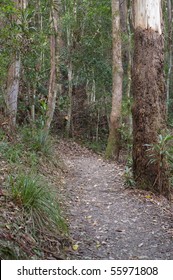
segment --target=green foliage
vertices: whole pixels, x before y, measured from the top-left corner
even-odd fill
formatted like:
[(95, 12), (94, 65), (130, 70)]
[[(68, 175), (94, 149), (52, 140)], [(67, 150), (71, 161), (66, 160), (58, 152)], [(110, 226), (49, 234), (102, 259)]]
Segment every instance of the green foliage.
[(20, 253), (16, 252), (14, 245), (13, 247), (12, 244), (8, 243), (10, 244), (0, 244), (0, 259), (3, 260), (14, 260), (25, 259), (26, 256), (24, 257), (23, 253), (20, 259), (18, 256), (18, 254)]
[(132, 168), (127, 166), (125, 166), (125, 170), (123, 175), (124, 181), (125, 179), (125, 184), (129, 187), (133, 187), (135, 186), (135, 182), (133, 176)]
[(95, 152), (101, 154), (99, 153), (103, 153), (106, 147), (106, 142), (100, 142), (102, 141), (95, 142), (97, 141), (91, 142), (87, 141), (89, 142), (85, 142), (84, 145), (90, 149), (91, 149)]
[(135, 182), (133, 177), (132, 166), (132, 159), (131, 155), (130, 155), (127, 160), (127, 161), (124, 172), (123, 177), (125, 182), (125, 186), (126, 185), (129, 187), (133, 187), (135, 186)]
[(173, 146), (172, 148), (173, 140), (173, 136), (169, 134), (168, 134), (165, 136), (164, 136), (160, 134), (158, 137), (158, 142), (154, 144), (145, 144), (146, 148), (147, 146), (147, 150), (149, 153), (148, 157), (149, 155), (150, 161), (149, 159), (149, 164), (151, 164), (157, 161), (158, 163), (159, 161), (159, 166), (162, 167), (163, 165), (163, 161), (165, 161), (165, 160), (171, 164), (173, 164)]
[(14, 144), (12, 145), (11, 143), (4, 141), (6, 142), (2, 141), (0, 143), (0, 150), (1, 156), (7, 160), (8, 160), (9, 163), (13, 163), (20, 162), (21, 158), (22, 158), (23, 150), (23, 145), (19, 143), (20, 144)]
[(23, 173), (19, 173), (18, 175), (13, 176), (9, 176), (9, 187), (10, 185), (13, 200), (20, 208), (26, 212), (27, 216), (27, 220), (32, 219), (33, 230), (39, 229), (43, 229), (44, 227), (51, 231), (63, 230), (66, 231), (67, 229), (66, 225), (60, 214), (59, 206), (56, 199), (56, 195), (50, 191), (49, 187), (45, 185), (41, 179), (37, 176), (32, 175)]
[(63, 6), (62, 21), (62, 28), (63, 32), (62, 35), (66, 43), (68, 34), (70, 34), (70, 51), (66, 48), (63, 49), (62, 58), (62, 62), (64, 69), (67, 67), (66, 62), (69, 56), (71, 57), (73, 64), (73, 81), (76, 86), (77, 83), (84, 84), (88, 83), (88, 87), (92, 87), (93, 81), (95, 82), (96, 92), (97, 99), (101, 98), (104, 88), (110, 92), (111, 90), (111, 83), (112, 79), (111, 68), (112, 59), (111, 54), (111, 2), (102, 0), (100, 1), (80, 1), (76, 7), (73, 1), (62, 1)]
[(130, 98), (124, 97), (123, 96), (122, 107), (122, 119), (121, 128), (119, 129), (121, 136), (121, 144), (122, 148), (126, 150), (131, 151), (132, 145), (132, 127), (129, 126), (132, 126), (132, 122), (131, 109), (132, 101)]
[(46, 142), (45, 139), (45, 135), (43, 130), (41, 129), (32, 128), (28, 127), (24, 127), (21, 131), (22, 135), (22, 140), (23, 142), (27, 147), (29, 151), (33, 151), (37, 153), (39, 153), (39, 152), (45, 155), (46, 156), (50, 156), (52, 153), (52, 142), (50, 137), (47, 137)]
[(32, 168), (36, 167), (36, 166), (38, 163), (38, 157), (35, 151), (28, 149), (25, 144), (21, 142), (15, 143), (8, 142), (7, 140), (3, 139), (4, 140), (0, 141), (0, 152), (1, 158), (2, 158), (7, 161), (11, 164), (21, 165), (21, 166), (25, 164), (29, 165)]
[[(6, 136), (4, 131), (0, 128), (0, 141), (2, 141), (5, 140)], [(0, 143), (1, 145), (1, 142)]]
[(158, 137), (158, 142), (153, 144), (146, 144), (149, 160), (148, 164), (158, 163), (158, 179), (162, 171), (162, 169), (165, 165), (166, 163), (167, 167), (167, 171), (171, 182), (172, 182), (173, 172), (172, 173), (173, 167), (173, 135), (169, 134), (168, 134), (164, 136), (160, 134)]
[(132, 149), (132, 135), (128, 125), (123, 122), (121, 125), (121, 126), (119, 130), (121, 137), (121, 148), (122, 148), (129, 151)]

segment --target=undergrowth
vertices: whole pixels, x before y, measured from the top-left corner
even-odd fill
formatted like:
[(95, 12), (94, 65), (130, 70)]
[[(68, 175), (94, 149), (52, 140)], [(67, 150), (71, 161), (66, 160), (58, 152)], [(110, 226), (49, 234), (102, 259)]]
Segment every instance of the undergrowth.
[[(148, 161), (149, 166), (150, 164), (157, 163), (158, 167), (158, 175), (157, 180), (159, 180), (159, 175), (160, 177), (162, 173), (162, 169), (165, 165), (166, 163), (167, 169), (167, 175), (168, 175), (171, 188), (173, 189), (173, 134), (172, 136), (169, 132), (165, 135), (158, 135), (158, 139), (157, 143), (149, 144), (145, 144), (147, 153)], [(129, 156), (125, 166), (124, 177), (125, 183), (126, 185), (131, 187), (135, 186), (135, 182), (133, 177), (132, 166), (132, 158), (133, 157)]]
[[(66, 222), (63, 218), (59, 207), (58, 198), (58, 188), (56, 191), (45, 180), (45, 174), (40, 174), (40, 162), (51, 162), (51, 157), (53, 154), (53, 147), (54, 143), (50, 136), (45, 143), (43, 131), (39, 129), (24, 127), (16, 136), (12, 141), (9, 141), (5, 134), (0, 130), (0, 156), (3, 167), (5, 171), (4, 175), (3, 190), (4, 193), (2, 197), (3, 205), (6, 209), (0, 208), (0, 217), (1, 219), (6, 212), (8, 213), (6, 219), (2, 222), (0, 230), (0, 239), (2, 239), (0, 243), (0, 258), (5, 259), (18, 259), (43, 258), (40, 247), (40, 235), (43, 239), (50, 235), (55, 235), (57, 239), (60, 236), (66, 236), (68, 231)], [(25, 241), (29, 238), (31, 240), (35, 240), (32, 253), (29, 248), (23, 244), (20, 235), (23, 236)], [(8, 206), (12, 207), (13, 211), (12, 212)], [(8, 222), (7, 219), (9, 214), (10, 219)]]
[(38, 153), (41, 153), (46, 156), (50, 156), (52, 153), (52, 145), (53, 145), (52, 141), (53, 141), (50, 136), (48, 137), (47, 138), (45, 142), (45, 136), (43, 130), (39, 128), (37, 129), (35, 128), (25, 127), (21, 129), (22, 142), (27, 146), (30, 151), (34, 151)]
[(162, 173), (163, 167), (164, 169), (166, 164), (167, 168), (167, 172), (169, 179), (171, 187), (173, 187), (173, 171), (172, 173), (173, 167), (173, 135), (169, 134), (163, 135), (158, 135), (158, 139), (157, 143), (151, 144), (146, 144), (147, 152), (150, 154), (148, 155), (149, 161), (148, 165), (149, 164), (157, 163), (158, 165), (158, 175), (157, 180), (159, 181)]

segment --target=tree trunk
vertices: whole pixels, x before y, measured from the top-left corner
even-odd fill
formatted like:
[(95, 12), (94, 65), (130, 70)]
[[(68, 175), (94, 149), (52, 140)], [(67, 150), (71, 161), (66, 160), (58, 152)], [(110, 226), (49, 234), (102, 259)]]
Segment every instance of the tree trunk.
[(56, 90), (57, 92), (56, 85), (56, 75), (55, 58), (55, 36), (53, 35), (51, 35), (50, 42), (51, 64), (51, 70), (49, 84), (48, 99), (46, 117), (46, 121), (44, 129), (45, 138), (48, 135), (55, 108), (56, 96)]
[(69, 58), (69, 61), (67, 66), (68, 76), (68, 111), (67, 115), (66, 132), (66, 136), (69, 137), (70, 135), (71, 128), (72, 122), (72, 108), (73, 100), (72, 96), (73, 82), (72, 84), (73, 78), (73, 71), (71, 58)]
[(134, 36), (135, 44), (132, 77), (132, 89), (134, 101), (132, 110), (133, 118), (133, 168), (134, 178), (138, 187), (146, 189), (154, 190), (167, 196), (169, 196), (169, 183), (167, 175), (167, 165), (163, 158), (162, 166), (161, 168), (157, 153), (155, 156), (155, 160), (152, 164), (150, 161), (153, 152), (150, 152), (146, 144), (150, 145), (158, 143), (158, 135), (165, 131), (164, 130), (166, 125), (166, 91), (163, 71), (164, 65), (164, 43), (162, 31), (161, 0), (133, 0), (134, 24), (135, 32)]
[(169, 103), (170, 93), (170, 82), (172, 70), (172, 63), (173, 65), (172, 61), (173, 57), (172, 59), (172, 50), (173, 52), (172, 45), (172, 34), (173, 36), (172, 31), (172, 5), (171, 0), (167, 0), (168, 17), (168, 66), (167, 83), (167, 104)]
[(121, 46), (121, 40), (120, 19), (119, 4), (119, 0), (112, 0), (112, 26), (113, 48), (113, 70), (112, 68), (113, 74), (112, 99), (112, 107), (110, 116), (109, 131), (109, 136), (105, 155), (107, 159), (108, 158), (111, 158), (116, 157), (116, 159), (118, 159), (120, 148), (120, 134), (121, 118), (121, 114), (122, 92), (122, 79), (123, 71), (122, 67)]
[[(67, 45), (67, 62), (68, 82), (68, 110), (66, 120), (67, 121), (66, 124), (65, 132), (67, 137), (71, 136), (70, 135), (70, 134), (73, 135), (72, 128), (72, 118), (73, 102), (73, 98), (72, 94), (73, 88), (73, 62), (72, 60), (73, 46), (74, 32), (73, 27), (71, 23), (68, 23), (67, 28), (66, 26)], [(73, 15), (73, 20), (76, 21), (77, 19), (77, 4), (75, 0), (73, 3), (66, 3), (65, 9), (68, 15)]]
[(13, 129), (14, 129), (16, 125), (17, 107), (17, 102), (19, 90), (20, 69), (21, 66), (20, 61), (20, 56), (21, 55), (17, 54), (14, 56), (14, 60), (11, 64), (8, 71), (7, 86), (7, 90), (5, 99), (6, 103), (7, 110), (7, 114), (9, 118), (9, 124), (12, 130)]
[(48, 100), (47, 110), (46, 115), (46, 121), (44, 129), (45, 140), (47, 138), (50, 128), (51, 123), (53, 118), (56, 102), (57, 90), (58, 92), (59, 86), (59, 82), (58, 84), (60, 73), (59, 67), (60, 59), (60, 29), (59, 13), (60, 9), (60, 1), (56, 1), (56, 6), (53, 2), (52, 4), (51, 11), (51, 23), (52, 27), (51, 28), (53, 33), (50, 37), (50, 44), (51, 64), (51, 69), (49, 85)]
[[(16, 125), (17, 107), (17, 102), (19, 91), (20, 70), (21, 66), (20, 53), (17, 49), (14, 54), (13, 56), (12, 54), (12, 61), (9, 67), (7, 79), (7, 87), (5, 99), (7, 111), (7, 114), (9, 118), (9, 125), (11, 129), (15, 129)], [(23, 9), (23, 2), (17, 1), (19, 0), (13, 0), (13, 1), (15, 4), (16, 9)], [(16, 16), (12, 16), (12, 21), (18, 23), (18, 20)]]

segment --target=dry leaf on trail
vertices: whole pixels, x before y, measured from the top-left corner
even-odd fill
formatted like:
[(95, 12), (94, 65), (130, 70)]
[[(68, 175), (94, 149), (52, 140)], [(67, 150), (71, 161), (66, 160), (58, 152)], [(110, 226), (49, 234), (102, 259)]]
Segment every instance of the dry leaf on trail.
[(72, 247), (73, 250), (76, 251), (78, 250), (79, 246), (78, 244), (74, 244)]
[(101, 245), (99, 241), (96, 242), (96, 247), (97, 249), (101, 247)]

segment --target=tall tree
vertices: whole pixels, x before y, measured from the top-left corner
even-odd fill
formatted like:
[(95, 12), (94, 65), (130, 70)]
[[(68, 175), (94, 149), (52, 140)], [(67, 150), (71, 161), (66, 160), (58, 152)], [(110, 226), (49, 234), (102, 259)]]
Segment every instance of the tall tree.
[(59, 76), (60, 70), (59, 72), (60, 56), (60, 0), (52, 0), (51, 11), (51, 26), (50, 47), (51, 66), (50, 75), (49, 85), (48, 100), (48, 106), (46, 114), (46, 121), (44, 129), (45, 137), (46, 138), (48, 134), (53, 117), (54, 112), (55, 108), (56, 98), (58, 89), (59, 81)]
[(173, 36), (172, 30), (173, 32), (172, 21), (173, 17), (172, 16), (172, 2), (171, 0), (167, 0), (168, 17), (168, 67), (167, 84), (167, 103), (169, 102), (170, 94), (170, 82), (172, 70), (173, 64), (172, 59), (173, 54), (172, 39), (172, 34)]
[[(8, 71), (7, 82), (7, 86), (5, 98), (6, 106), (7, 110), (7, 114), (9, 118), (9, 123), (10, 127), (14, 129), (16, 125), (17, 106), (17, 102), (19, 90), (19, 89), (20, 70), (21, 66), (20, 51), (15, 49), (12, 54), (12, 56)], [(25, 1), (24, 3), (17, 0), (13, 0), (16, 10), (16, 11), (25, 7)], [(13, 14), (12, 19), (11, 19), (14, 24), (15, 21), (16, 25), (21, 21), (18, 19), (16, 14)]]
[(112, 59), (113, 63), (112, 70), (113, 74), (112, 97), (112, 107), (110, 116), (109, 131), (109, 136), (106, 151), (106, 158), (116, 157), (118, 159), (120, 147), (120, 134), (121, 118), (122, 88), (123, 70), (122, 66), (121, 43), (121, 38), (120, 19), (119, 0), (112, 0), (112, 42), (113, 40), (112, 48), (113, 46), (112, 55)]
[[(167, 196), (169, 196), (169, 183), (167, 175), (167, 165), (163, 157), (160, 163), (160, 155), (158, 154), (153, 155), (147, 145), (158, 144), (158, 135), (164, 132), (166, 120), (166, 90), (163, 70), (164, 64), (164, 41), (162, 29), (162, 19), (161, 0), (133, 0), (134, 35), (134, 44), (135, 42), (132, 78), (132, 89), (134, 101), (132, 110), (133, 118), (133, 167), (134, 177), (138, 187), (154, 190)], [(151, 157), (155, 156), (155, 160), (151, 163)]]

